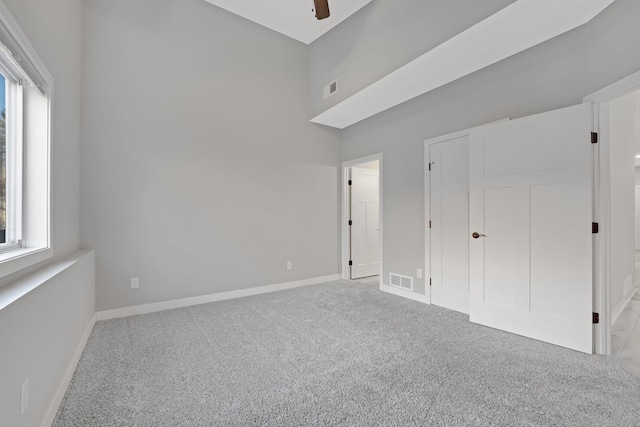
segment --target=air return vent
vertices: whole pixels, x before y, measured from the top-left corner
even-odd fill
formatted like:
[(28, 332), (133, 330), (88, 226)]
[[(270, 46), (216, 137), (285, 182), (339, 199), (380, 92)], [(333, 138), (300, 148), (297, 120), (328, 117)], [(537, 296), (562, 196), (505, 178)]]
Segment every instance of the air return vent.
[(409, 276), (405, 276), (393, 273), (390, 273), (390, 280), (389, 282), (391, 286), (411, 291), (413, 291), (413, 278)]
[(339, 81), (335, 80), (334, 81), (330, 83), (323, 88), (323, 98), (326, 99), (333, 95), (337, 91), (338, 87), (338, 82)]

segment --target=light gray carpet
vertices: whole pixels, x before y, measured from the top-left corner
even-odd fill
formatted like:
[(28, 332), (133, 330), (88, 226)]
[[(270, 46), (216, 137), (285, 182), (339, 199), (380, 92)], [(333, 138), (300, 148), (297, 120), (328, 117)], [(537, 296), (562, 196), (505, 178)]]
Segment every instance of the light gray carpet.
[(640, 380), (601, 357), (590, 356), (469, 323), (466, 316), (382, 293), (374, 285), (338, 282), (98, 323), (90, 338), (53, 426), (307, 426), (316, 425), (381, 426), (640, 426)]

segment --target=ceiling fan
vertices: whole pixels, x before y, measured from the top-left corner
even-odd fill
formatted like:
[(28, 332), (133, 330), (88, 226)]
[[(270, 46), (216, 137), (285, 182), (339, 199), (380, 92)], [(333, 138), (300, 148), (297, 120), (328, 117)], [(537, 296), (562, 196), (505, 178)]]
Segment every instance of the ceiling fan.
[(314, 0), (315, 11), (315, 15), (318, 20), (321, 20), (329, 17), (330, 15), (328, 0)]

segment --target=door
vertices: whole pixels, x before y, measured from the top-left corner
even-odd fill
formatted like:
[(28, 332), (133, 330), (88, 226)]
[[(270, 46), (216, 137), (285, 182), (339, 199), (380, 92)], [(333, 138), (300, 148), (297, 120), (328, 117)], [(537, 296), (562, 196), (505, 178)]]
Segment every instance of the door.
[(592, 312), (592, 149), (590, 134), (592, 127), (592, 109), (590, 103), (472, 130), (470, 137), (470, 230), (474, 235), (470, 237), (470, 321), (592, 354), (593, 329)]
[(351, 167), (351, 222), (351, 258), (352, 262), (351, 279), (380, 275), (380, 251), (379, 236), (380, 232), (379, 209), (379, 170), (365, 168)]
[(468, 314), (469, 310), (469, 137), (465, 136), (428, 146), (431, 165), (430, 179), (431, 261), (431, 303), (437, 305)]

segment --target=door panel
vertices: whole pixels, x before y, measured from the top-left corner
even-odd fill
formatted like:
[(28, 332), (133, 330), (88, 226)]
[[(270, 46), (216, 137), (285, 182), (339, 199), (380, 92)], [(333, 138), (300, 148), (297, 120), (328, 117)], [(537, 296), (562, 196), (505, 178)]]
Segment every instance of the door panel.
[[(380, 207), (379, 203), (373, 202), (367, 204), (367, 235), (370, 243), (368, 246), (368, 258), (372, 264), (378, 267), (375, 274), (379, 274), (380, 262), (380, 245), (379, 241), (380, 235), (380, 224), (379, 217)], [(378, 185), (378, 182), (374, 183)]]
[(566, 237), (563, 232), (564, 224), (571, 220), (565, 214), (545, 207), (552, 206), (561, 206), (563, 196), (567, 191), (563, 186), (551, 185), (531, 186), (531, 206), (530, 210), (531, 228), (530, 260), (531, 264), (531, 312), (565, 319), (566, 312), (568, 276), (565, 256), (567, 249)]
[(431, 231), (431, 300), (432, 304), (469, 314), (469, 215), (469, 140), (466, 136), (428, 146), (431, 165), (430, 183)]
[(470, 321), (585, 352), (591, 353), (593, 337), (592, 316), (592, 236), (591, 232), (592, 192), (592, 162), (590, 136), (592, 125), (592, 108), (587, 104), (475, 129), (471, 133), (470, 166), (470, 231), (486, 235), (470, 239)]
[(352, 167), (351, 172), (351, 218), (353, 223), (351, 229), (351, 259), (353, 263), (351, 270), (351, 279), (380, 275), (379, 210), (379, 171), (374, 169)]
[(484, 232), (492, 238), (485, 241), (485, 281), (484, 298), (487, 303), (507, 307), (513, 307), (514, 303), (515, 272), (514, 253), (516, 240), (515, 227), (515, 194), (512, 188), (485, 189), (485, 225)]
[(441, 242), (442, 288), (450, 292), (461, 293), (468, 298), (468, 192), (464, 191), (459, 193), (447, 194), (442, 195), (442, 212), (441, 225), (442, 235)]

